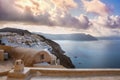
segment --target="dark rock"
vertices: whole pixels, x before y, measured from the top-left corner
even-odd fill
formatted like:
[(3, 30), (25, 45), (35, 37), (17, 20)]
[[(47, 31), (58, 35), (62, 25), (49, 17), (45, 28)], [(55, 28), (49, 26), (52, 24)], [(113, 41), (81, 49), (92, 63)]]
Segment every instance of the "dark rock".
[(77, 58), (77, 56), (73, 57), (76, 58)]
[(45, 42), (53, 48), (53, 49), (52, 53), (56, 56), (58, 56), (56, 57), (60, 59), (60, 64), (64, 66), (64, 67), (71, 68), (75, 68), (75, 67), (72, 63), (72, 62), (68, 56), (64, 55), (65, 52), (63, 51), (59, 45), (60, 44), (56, 44), (58, 43), (51, 41), (53, 40), (48, 39), (47, 38)]

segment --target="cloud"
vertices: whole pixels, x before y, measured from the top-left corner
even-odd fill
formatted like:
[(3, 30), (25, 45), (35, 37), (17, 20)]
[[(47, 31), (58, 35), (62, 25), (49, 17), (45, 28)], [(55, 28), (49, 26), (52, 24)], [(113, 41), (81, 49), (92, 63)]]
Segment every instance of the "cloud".
[(93, 26), (89, 29), (83, 32), (85, 33), (92, 34), (90, 35), (97, 36), (120, 36), (120, 29), (114, 29), (106, 28), (102, 26), (98, 25), (95, 25)]
[(112, 15), (113, 16), (109, 16), (103, 17), (99, 16), (96, 20), (95, 18), (93, 23), (98, 24), (100, 26), (101, 26), (112, 29), (114, 29), (118, 28), (116, 29), (120, 28), (120, 16), (116, 16)]
[(56, 7), (64, 11), (66, 11), (72, 8), (73, 8), (77, 7), (77, 3), (74, 2), (74, 0), (58, 0), (60, 1), (56, 0), (52, 0), (52, 1), (55, 5)]
[(85, 16), (80, 17), (80, 18), (72, 16), (69, 12), (69, 10), (77, 7), (77, 3), (72, 0), (58, 0), (60, 1), (56, 0), (0, 0), (0, 20), (15, 21), (19, 21), (26, 22), (24, 21), (31, 22), (41, 25), (54, 26), (68, 27), (69, 29), (69, 27), (82, 29), (86, 29), (90, 27), (89, 23), (89, 19)]
[[(13, 19), (14, 16), (12, 15), (16, 14), (12, 12), (15, 12), (15, 9), (13, 5), (14, 1), (12, 0), (11, 1), (7, 0), (3, 1), (5, 0), (0, 0), (0, 19), (6, 20), (7, 18), (9, 21), (9, 18)], [(16, 13), (17, 13), (17, 12), (16, 11)], [(10, 16), (9, 17), (9, 15), (10, 15)]]
[(90, 21), (88, 17), (82, 14), (81, 14), (79, 18), (80, 21), (82, 26), (87, 27), (85, 28), (92, 26), (92, 22)]
[(113, 16), (103, 16), (105, 17), (101, 16), (100, 16), (91, 20), (92, 26), (92, 27), (84, 31), (86, 33), (93, 34), (91, 35), (98, 36), (120, 36), (120, 16), (116, 16), (112, 15)]
[[(113, 35), (118, 35), (116, 34), (120, 33), (120, 16), (109, 16), (110, 11), (106, 4), (105, 4), (99, 0), (82, 0), (84, 7), (87, 12), (92, 13), (98, 14), (97, 18), (89, 19), (85, 14), (84, 16), (81, 12), (80, 16), (73, 16), (70, 14), (70, 10), (75, 8), (78, 7), (77, 3), (73, 0), (0, 0), (0, 21), (13, 21), (24, 22), (27, 24), (27, 25), (25, 25), (24, 28), (32, 29), (34, 27), (32, 26), (27, 26), (28, 24), (26, 22), (32, 22), (33, 26), (34, 25), (33, 23), (37, 24), (36, 29), (33, 30), (40, 30), (42, 29), (46, 26), (45, 30), (46, 29), (51, 29), (51, 32), (55, 26), (55, 28), (59, 27), (58, 31), (61, 28), (66, 31), (67, 30), (71, 30), (71, 29), (75, 32), (82, 32), (89, 33), (96, 36)], [(15, 24), (17, 25), (11, 25), (16, 27), (18, 25), (18, 27), (20, 27), (24, 25), (19, 26), (21, 25)], [(6, 24), (7, 27), (10, 24)], [(44, 26), (43, 27), (39, 27), (42, 26)], [(48, 28), (49, 26), (51, 28)], [(57, 30), (56, 28), (55, 30)]]
[(104, 3), (99, 0), (81, 0), (83, 4), (85, 11), (89, 13), (94, 13), (98, 15), (105, 16), (109, 14), (111, 12), (109, 7)]

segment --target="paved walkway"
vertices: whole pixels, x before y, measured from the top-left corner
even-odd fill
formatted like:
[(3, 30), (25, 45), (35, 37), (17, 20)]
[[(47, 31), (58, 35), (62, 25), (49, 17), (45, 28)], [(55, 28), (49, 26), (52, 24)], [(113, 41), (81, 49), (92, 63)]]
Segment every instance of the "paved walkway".
[(0, 75), (0, 80), (7, 80), (7, 77), (5, 76), (1, 77)]
[(120, 80), (120, 76), (102, 76), (88, 77), (49, 77), (43, 76), (39, 77), (41, 76), (36, 77), (38, 76), (31, 78), (31, 80)]
[(7, 60), (9, 61), (0, 61), (0, 72), (2, 72), (6, 71), (11, 70), (11, 69), (13, 66), (13, 64), (11, 60)]
[[(33, 77), (29, 80), (120, 80), (120, 76), (102, 76), (88, 77), (54, 77), (40, 76), (36, 76), (34, 77)], [(7, 80), (7, 77), (0, 77), (0, 80)]]

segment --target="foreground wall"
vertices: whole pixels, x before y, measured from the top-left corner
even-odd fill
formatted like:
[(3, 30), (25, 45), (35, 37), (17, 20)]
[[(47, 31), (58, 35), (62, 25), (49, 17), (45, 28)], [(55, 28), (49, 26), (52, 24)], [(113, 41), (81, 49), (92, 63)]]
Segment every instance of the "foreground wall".
[(120, 76), (120, 69), (53, 69), (47, 68), (49, 69), (41, 68), (31, 68), (31, 73), (33, 74), (37, 74), (38, 73), (43, 76), (62, 76), (60, 77), (64, 76), (68, 76), (66, 77), (71, 76), (73, 77), (74, 75), (74, 77), (77, 76), (75, 77), (80, 76), (111, 76), (116, 75)]

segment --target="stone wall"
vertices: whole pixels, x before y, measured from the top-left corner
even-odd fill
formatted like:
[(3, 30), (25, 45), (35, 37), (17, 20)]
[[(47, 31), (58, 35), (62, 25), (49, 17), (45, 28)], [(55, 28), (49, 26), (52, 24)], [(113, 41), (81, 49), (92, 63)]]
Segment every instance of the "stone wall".
[(4, 50), (1, 49), (0, 52), (0, 61), (4, 61)]

